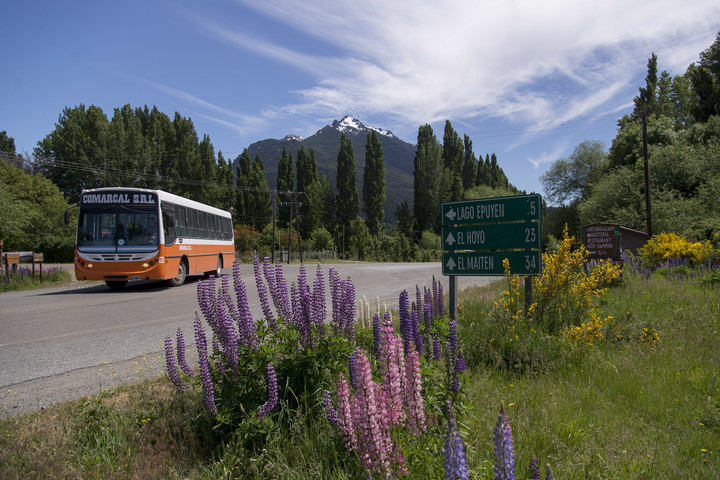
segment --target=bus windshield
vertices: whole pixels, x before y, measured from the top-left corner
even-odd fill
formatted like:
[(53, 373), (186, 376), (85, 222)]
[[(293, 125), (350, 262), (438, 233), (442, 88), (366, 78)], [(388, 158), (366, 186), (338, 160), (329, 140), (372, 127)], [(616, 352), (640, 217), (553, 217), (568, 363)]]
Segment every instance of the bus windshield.
[(157, 247), (159, 243), (158, 212), (156, 206), (129, 206), (123, 205), (85, 206), (79, 213), (77, 247), (106, 247), (128, 249), (132, 247)]

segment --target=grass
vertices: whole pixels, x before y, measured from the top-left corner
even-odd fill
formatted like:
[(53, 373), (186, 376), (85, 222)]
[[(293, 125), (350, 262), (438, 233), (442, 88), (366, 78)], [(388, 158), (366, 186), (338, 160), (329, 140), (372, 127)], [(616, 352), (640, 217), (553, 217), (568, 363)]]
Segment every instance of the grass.
[(9, 277), (4, 271), (0, 278), (0, 292), (31, 290), (53, 286), (62, 286), (72, 283), (71, 274), (63, 270), (59, 267), (43, 267), (43, 279), (41, 283), (40, 278), (40, 266), (36, 267), (35, 278), (33, 278), (32, 267), (26, 266), (19, 266), (15, 272), (11, 271)]
[[(693, 280), (680, 282), (654, 275), (649, 281), (637, 277), (609, 290), (601, 309), (602, 316), (615, 316), (615, 321), (606, 328), (606, 340), (556, 357), (542, 369), (517, 371), (478, 363), (464, 373), (464, 405), (459, 421), (472, 478), (493, 479), (492, 431), (502, 402), (514, 434), (517, 478), (529, 478), (528, 463), (533, 455), (552, 466), (557, 479), (715, 479), (720, 469), (720, 351), (717, 347), (720, 324), (720, 289)], [(267, 427), (265, 448), (257, 452), (244, 449), (240, 437), (218, 446), (213, 430), (203, 422), (201, 390), (178, 395), (165, 378), (128, 386), (24, 416), (8, 418), (0, 422), (0, 478), (366, 478), (324, 421), (305, 426), (303, 409), (296, 410), (286, 427)], [(462, 291), (463, 321), (483, 321), (484, 313), (503, 290), (501, 284)], [(442, 432), (437, 428), (427, 442), (425, 458), (409, 458), (407, 462), (442, 462)], [(470, 342), (472, 334), (465, 330), (460, 342)]]

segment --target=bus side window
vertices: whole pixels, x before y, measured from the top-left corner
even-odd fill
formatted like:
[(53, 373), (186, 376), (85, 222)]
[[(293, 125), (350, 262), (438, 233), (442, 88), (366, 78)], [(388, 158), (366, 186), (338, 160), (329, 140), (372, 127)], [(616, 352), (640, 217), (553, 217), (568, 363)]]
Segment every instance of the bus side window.
[(163, 230), (165, 238), (165, 244), (170, 245), (174, 244), (176, 240), (175, 229), (174, 209), (172, 204), (163, 204), (162, 208)]
[(208, 238), (214, 239), (216, 236), (215, 216), (211, 214), (208, 214)]
[(207, 213), (199, 211), (198, 214), (198, 228), (199, 232), (198, 238), (208, 238), (207, 229)]
[(198, 238), (197, 217), (197, 211), (189, 207), (187, 210), (188, 215), (187, 217), (188, 237), (193, 238)]
[(187, 237), (186, 218), (186, 210), (184, 206), (175, 205), (175, 225), (176, 235), (179, 237)]

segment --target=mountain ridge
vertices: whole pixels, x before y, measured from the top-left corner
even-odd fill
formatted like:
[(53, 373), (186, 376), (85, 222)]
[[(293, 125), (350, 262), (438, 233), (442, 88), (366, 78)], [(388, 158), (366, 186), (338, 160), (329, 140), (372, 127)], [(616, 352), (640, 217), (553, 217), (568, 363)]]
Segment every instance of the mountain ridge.
[[(412, 209), (414, 157), (416, 146), (403, 141), (388, 130), (369, 126), (351, 116), (347, 115), (320, 129), (314, 134), (306, 138), (293, 134), (288, 134), (282, 139), (267, 139), (254, 142), (247, 149), (253, 161), (256, 155), (260, 155), (265, 168), (268, 184), (271, 190), (275, 188), (277, 180), (277, 165), (284, 147), (293, 155), (293, 163), (295, 164), (298, 151), (302, 145), (308, 151), (311, 147), (314, 151), (319, 175), (327, 175), (335, 192), (337, 160), (341, 137), (344, 132), (353, 144), (356, 167), (356, 182), (360, 199), (362, 196), (362, 182), (365, 163), (365, 148), (368, 132), (375, 130), (381, 143), (385, 160), (386, 201), (384, 207), (386, 225), (394, 223), (394, 208), (405, 200)], [(232, 161), (235, 169), (238, 164), (239, 156)]]

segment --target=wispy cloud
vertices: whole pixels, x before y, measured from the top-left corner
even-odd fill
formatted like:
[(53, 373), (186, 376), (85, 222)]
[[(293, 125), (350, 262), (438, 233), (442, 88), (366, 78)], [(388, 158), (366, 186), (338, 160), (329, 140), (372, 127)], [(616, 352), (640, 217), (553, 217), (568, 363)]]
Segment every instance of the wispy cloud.
[(547, 119), (573, 119), (612, 110), (627, 102), (628, 92), (636, 90), (637, 78), (643, 78), (646, 60), (653, 51), (659, 54), (661, 68), (684, 69), (709, 42), (717, 30), (720, 7), (716, 0), (632, 2), (613, 0), (591, 3), (571, 1), (526, 2), (517, 1), (499, 2), (464, 0), (399, 2), (327, 0), (308, 2), (304, 0), (237, 0), (239, 4), (279, 23), (278, 29), (291, 29), (326, 44), (328, 50), (301, 51), (305, 46), (278, 44), (270, 31), (264, 38), (241, 33), (224, 21), (194, 18), (196, 22), (219, 40), (309, 72), (316, 77), (316, 85), (295, 92), (303, 99), (297, 104), (270, 108), (275, 113), (285, 110), (333, 114), (355, 111), (370, 115), (389, 112), (414, 125), (451, 118), (465, 120), (490, 116), (518, 123), (547, 123)]
[(157, 89), (185, 102), (194, 108), (190, 108), (197, 116), (214, 123), (222, 125), (241, 134), (246, 134), (250, 131), (257, 130), (266, 123), (265, 119), (255, 116), (240, 113), (221, 107), (184, 91), (172, 87), (148, 80), (143, 80), (148, 84)]

